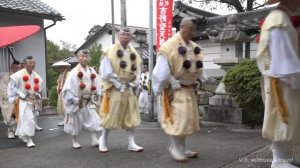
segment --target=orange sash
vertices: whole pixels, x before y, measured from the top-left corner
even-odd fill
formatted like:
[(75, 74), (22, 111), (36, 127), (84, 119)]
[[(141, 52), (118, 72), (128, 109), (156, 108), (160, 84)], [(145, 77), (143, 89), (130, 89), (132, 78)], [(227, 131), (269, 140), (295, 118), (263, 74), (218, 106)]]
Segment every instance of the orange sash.
[(16, 120), (15, 118), (16, 123), (18, 123), (19, 115), (19, 98), (17, 98), (14, 103), (13, 110), (14, 115), (15, 113)]
[(168, 89), (165, 89), (163, 92), (163, 117), (164, 115), (163, 120), (165, 121), (163, 121), (166, 125), (167, 121), (168, 119), (173, 126), (174, 121), (173, 120), (172, 113), (170, 107), (169, 96)]
[(282, 94), (279, 84), (279, 79), (275, 78), (271, 78), (271, 90), (274, 95), (276, 104), (278, 108), (280, 116), (281, 121), (287, 124), (288, 124), (288, 110)]
[(103, 109), (103, 113), (108, 113), (110, 109), (109, 108), (109, 103), (110, 105), (109, 101), (110, 103), (109, 93), (109, 89), (108, 89), (104, 91), (104, 94), (102, 100)]

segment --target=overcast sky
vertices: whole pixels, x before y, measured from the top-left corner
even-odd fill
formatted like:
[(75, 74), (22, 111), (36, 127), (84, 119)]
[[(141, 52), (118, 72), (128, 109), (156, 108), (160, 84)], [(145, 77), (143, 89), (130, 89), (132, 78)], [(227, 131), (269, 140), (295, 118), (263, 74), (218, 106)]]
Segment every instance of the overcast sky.
[[(93, 26), (98, 24), (102, 26), (106, 23), (111, 23), (111, 0), (51, 0), (41, 0), (58, 11), (67, 19), (58, 23), (53, 27), (47, 30), (47, 37), (51, 40), (58, 44), (59, 44), (60, 40), (66, 41), (76, 45), (78, 47), (84, 42), (84, 38), (87, 36), (88, 32)], [(127, 0), (127, 25), (134, 26), (138, 26), (147, 27), (148, 25), (149, 10), (148, 8), (149, 0)], [(115, 4), (115, 23), (120, 25), (120, 0), (114, 0)], [(52, 24), (48, 20), (45, 24), (47, 25)]]
[[(53, 27), (47, 30), (47, 38), (53, 41), (59, 45), (61, 40), (74, 44), (78, 47), (84, 42), (84, 38), (87, 36), (88, 32), (93, 26), (98, 24), (102, 26), (106, 23), (111, 23), (111, 0), (41, 0), (61, 13), (66, 19), (58, 23)], [(149, 0), (126, 0), (127, 10), (127, 25), (133, 26), (137, 26), (148, 27), (149, 13)], [(114, 0), (115, 4), (115, 23), (120, 25), (120, 0)], [(218, 9), (214, 11), (212, 11), (221, 14), (225, 14), (223, 9)], [(152, 0), (154, 1), (154, 22), (156, 13), (155, 8), (155, 4), (156, 0)], [(51, 23), (50, 21), (46, 21), (45, 27)], [(259, 2), (264, 0), (256, 0)], [(194, 4), (198, 7), (200, 5)]]

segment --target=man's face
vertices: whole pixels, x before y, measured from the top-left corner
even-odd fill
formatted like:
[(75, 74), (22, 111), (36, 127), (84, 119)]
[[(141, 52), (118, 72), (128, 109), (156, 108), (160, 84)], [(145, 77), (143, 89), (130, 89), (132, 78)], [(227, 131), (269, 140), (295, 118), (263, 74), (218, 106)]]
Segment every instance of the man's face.
[(27, 71), (30, 72), (31, 72), (35, 69), (36, 63), (34, 59), (28, 59), (24, 65)]
[(148, 67), (144, 66), (143, 69), (143, 71), (144, 73), (148, 71)]
[(62, 73), (67, 69), (69, 68), (66, 66), (60, 66), (58, 67), (57, 68), (60, 73)]
[(14, 73), (20, 70), (21, 68), (22, 70), (22, 68), (21, 64), (13, 64), (12, 63), (11, 68), (12, 73)]
[(128, 44), (131, 40), (131, 34), (129, 32), (125, 32), (123, 31), (119, 34), (118, 38), (120, 43), (124, 43)]
[(193, 35), (196, 31), (197, 29), (196, 25), (191, 22), (189, 23), (188, 23), (183, 26), (182, 27), (180, 31), (182, 32), (182, 34), (186, 39), (191, 40), (193, 36)]
[(89, 61), (89, 55), (87, 54), (82, 53), (82, 55), (81, 53), (78, 57), (78, 61), (80, 65), (81, 64), (83, 66), (87, 66), (87, 65)]

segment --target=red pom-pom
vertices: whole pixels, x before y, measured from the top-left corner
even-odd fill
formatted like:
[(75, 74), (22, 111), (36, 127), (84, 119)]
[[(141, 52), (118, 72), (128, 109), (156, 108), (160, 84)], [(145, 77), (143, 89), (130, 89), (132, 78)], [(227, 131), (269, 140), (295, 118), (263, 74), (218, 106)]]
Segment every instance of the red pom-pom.
[(91, 79), (95, 79), (96, 78), (96, 74), (91, 74)]
[(261, 28), (263, 26), (265, 19), (261, 19), (259, 22), (259, 27)]
[(256, 43), (259, 43), (260, 41), (260, 35), (258, 35), (260, 34), (256, 35)]
[(80, 78), (84, 77), (83, 76), (83, 73), (80, 71), (79, 71), (77, 76)]
[(87, 86), (83, 83), (81, 83), (80, 86), (81, 89), (83, 89)]
[(38, 92), (40, 89), (38, 88), (40, 87), (36, 85), (35, 87), (34, 85), (34, 91)]
[(296, 28), (300, 26), (300, 16), (291, 16), (291, 19), (290, 17), (292, 24), (293, 22), (294, 27), (296, 27)]
[(34, 78), (34, 83), (37, 84), (39, 83), (39, 78)]
[(25, 85), (25, 89), (29, 90), (31, 87), (32, 86), (28, 83), (26, 84)]
[(25, 81), (25, 82), (29, 80), (29, 76), (25, 75), (24, 77), (23, 75), (23, 81)]
[(94, 86), (92, 86), (91, 89), (93, 91), (95, 91), (97, 88)]

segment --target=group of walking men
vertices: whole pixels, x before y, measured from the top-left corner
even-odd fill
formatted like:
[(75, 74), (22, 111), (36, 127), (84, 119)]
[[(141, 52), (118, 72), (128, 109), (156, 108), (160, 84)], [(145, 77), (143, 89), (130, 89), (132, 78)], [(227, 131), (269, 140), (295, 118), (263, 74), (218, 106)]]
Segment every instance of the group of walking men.
[[(109, 151), (108, 137), (111, 130), (120, 129), (125, 129), (128, 136), (128, 151), (140, 152), (145, 149), (135, 143), (134, 129), (141, 125), (140, 108), (145, 108), (145, 93), (147, 96), (148, 76), (145, 70), (142, 76), (141, 60), (139, 55), (135, 49), (129, 45), (132, 37), (129, 29), (125, 28), (118, 33), (118, 43), (114, 44), (106, 50), (102, 58), (98, 73), (88, 65), (90, 57), (88, 50), (81, 50), (77, 53), (78, 65), (69, 71), (70, 65), (64, 62), (54, 63), (60, 73), (57, 83), (58, 101), (57, 110), (64, 115), (64, 121), (58, 125), (64, 125), (64, 131), (72, 136), (72, 146), (76, 149), (82, 148), (77, 137), (82, 129), (90, 131), (91, 135), (91, 145), (99, 147), (100, 152), (105, 153)], [(299, 78), (300, 74), (299, 33), (289, 19), (300, 5), (300, 0), (291, 1), (281, 0), (279, 6), (272, 11), (265, 20), (262, 26), (260, 42), (258, 48), (257, 58), (258, 66), (263, 76), (262, 88), (265, 106), (265, 112), (263, 128), (263, 137), (273, 141), (271, 148), (273, 155), (272, 167), (284, 167), (293, 168), (299, 165), (299, 160), (292, 155), (291, 150), (292, 143), (300, 143), (300, 105), (299, 101), (300, 89)], [(166, 134), (170, 136), (169, 152), (176, 161), (184, 161), (198, 156), (197, 152), (186, 149), (186, 138), (199, 130), (199, 116), (195, 91), (199, 88), (203, 74), (203, 60), (204, 52), (202, 48), (191, 40), (197, 27), (197, 20), (192, 17), (184, 17), (180, 24), (180, 31), (161, 46), (158, 52), (157, 62), (152, 73), (152, 89), (156, 96), (161, 96), (162, 108), (162, 127)], [(1, 79), (6, 82), (2, 88), (7, 88), (1, 102), (1, 107), (5, 122), (8, 126), (8, 138), (16, 135), (27, 143), (27, 147), (33, 147), (32, 137), (35, 131), (36, 123), (35, 113), (42, 81), (41, 77), (34, 70), (35, 62), (33, 57), (27, 57), (24, 61), (25, 68), (20, 70), (17, 63), (12, 64), (11, 72)], [(139, 102), (136, 94), (140, 87), (141, 93)], [(268, 0), (269, 5), (280, 1), (278, 0)], [(12, 106), (7, 106), (6, 101), (12, 102)], [(17, 125), (15, 132), (13, 126), (16, 121)], [(7, 110), (11, 113), (3, 113)]]

